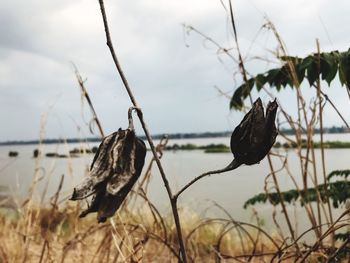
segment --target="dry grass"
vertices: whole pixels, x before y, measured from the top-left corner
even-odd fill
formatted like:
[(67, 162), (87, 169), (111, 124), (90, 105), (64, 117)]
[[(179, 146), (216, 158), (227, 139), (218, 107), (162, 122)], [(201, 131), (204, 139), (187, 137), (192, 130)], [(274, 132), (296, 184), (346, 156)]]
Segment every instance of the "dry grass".
[[(161, 218), (153, 208), (146, 203), (140, 206), (132, 212), (125, 207), (119, 211), (117, 215), (104, 224), (96, 224), (95, 214), (82, 219), (77, 218), (81, 207), (68, 201), (57, 210), (50, 207), (32, 207), (29, 211), (25, 208), (17, 212), (16, 216), (10, 217), (3, 213), (0, 219), (0, 262), (178, 262), (177, 254), (178, 248), (176, 237), (176, 231), (170, 214), (167, 218)], [(202, 219), (189, 210), (183, 209), (180, 214), (183, 221), (183, 230), (186, 241), (188, 256), (195, 262), (217, 262), (220, 258), (227, 262), (237, 262), (232, 257), (239, 256), (244, 261), (248, 258), (240, 255), (273, 253), (277, 249), (270, 239), (255, 229), (248, 230), (242, 225), (236, 224), (226, 219)], [(250, 262), (260, 262), (260, 257)], [(268, 255), (264, 258), (272, 257)]]
[[(37, 207), (33, 204), (29, 211), (26, 207), (17, 211), (15, 216), (9, 216), (10, 209), (6, 213), (2, 212), (0, 218), (0, 262), (178, 262), (178, 246), (175, 227), (171, 215), (162, 218), (156, 209), (146, 201), (130, 212), (126, 205), (112, 218), (104, 224), (97, 224), (94, 213), (83, 219), (78, 218), (82, 205), (67, 201), (60, 208), (54, 207)], [(277, 234), (269, 235), (257, 227), (248, 223), (238, 222), (222, 218), (201, 218), (196, 214), (188, 209), (181, 209), (180, 213), (187, 252), (190, 262), (278, 262), (279, 257), (284, 262), (295, 262), (296, 251), (293, 245), (286, 249), (282, 249), (284, 243)], [(309, 257), (307, 262), (326, 262), (327, 249), (324, 247), (317, 250)], [(307, 251), (308, 247), (303, 247), (303, 252)]]

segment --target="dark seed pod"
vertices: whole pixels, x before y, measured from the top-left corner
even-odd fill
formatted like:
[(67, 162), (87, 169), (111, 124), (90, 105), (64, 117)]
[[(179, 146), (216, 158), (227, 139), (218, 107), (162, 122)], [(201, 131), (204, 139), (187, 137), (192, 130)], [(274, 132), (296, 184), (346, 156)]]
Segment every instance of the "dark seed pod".
[(275, 142), (278, 133), (275, 124), (275, 119), (278, 106), (276, 100), (268, 103), (266, 110), (266, 115), (264, 115), (264, 111), (260, 97), (254, 103), (252, 108), (245, 116), (239, 125), (236, 127), (231, 136), (231, 150), (234, 156), (236, 164), (241, 164), (252, 165), (261, 161), (268, 153)]
[(131, 190), (141, 173), (144, 163), (146, 152), (146, 147), (144, 142), (140, 139), (136, 137), (134, 130), (129, 128), (125, 130), (120, 129), (116, 132), (104, 138), (97, 151), (91, 166), (88, 178), (79, 186), (74, 189), (71, 200), (81, 200), (93, 195), (91, 205), (79, 215), (84, 218), (88, 213), (97, 212), (97, 218), (98, 222), (104, 222), (109, 217), (113, 216)]

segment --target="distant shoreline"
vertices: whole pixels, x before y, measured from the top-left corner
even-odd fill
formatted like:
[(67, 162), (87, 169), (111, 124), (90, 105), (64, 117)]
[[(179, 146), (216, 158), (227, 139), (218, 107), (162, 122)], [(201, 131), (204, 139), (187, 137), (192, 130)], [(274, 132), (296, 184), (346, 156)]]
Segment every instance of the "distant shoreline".
[[(151, 139), (160, 139), (166, 135), (167, 135), (169, 139), (180, 139), (203, 138), (212, 138), (227, 137), (231, 136), (232, 131), (227, 131), (223, 132), (214, 132), (192, 133), (183, 133), (165, 134), (161, 134), (153, 135)], [(45, 144), (54, 144), (65, 143), (72, 144), (70, 143), (91, 142), (101, 142), (101, 139), (97, 137), (92, 137), (83, 139), (79, 138), (74, 138), (64, 139), (60, 138), (56, 139), (45, 139), (40, 143)], [(23, 145), (35, 145), (39, 144), (40, 140), (33, 140), (23, 141), (17, 140), (19, 141), (10, 141), (0, 142), (0, 146)], [(145, 136), (140, 136), (141, 139), (146, 140)]]
[[(224, 131), (222, 132), (213, 132), (191, 133), (181, 133), (167, 134), (169, 139), (182, 139), (205, 138), (211, 138), (230, 137), (233, 131)], [(73, 138), (65, 139), (61, 138), (55, 139), (45, 139), (40, 143), (45, 144), (54, 144), (65, 143), (72, 144), (70, 143), (89, 142), (97, 142), (97, 143), (101, 141), (101, 139), (97, 137), (91, 137), (85, 139), (77, 138)], [(19, 140), (9, 141), (0, 142), (0, 146), (23, 145), (35, 145), (39, 144), (40, 140), (29, 140), (25, 141)], [(332, 134), (339, 133), (343, 134), (350, 133), (350, 130), (345, 127), (332, 127), (330, 128), (324, 128), (324, 134)], [(280, 131), (287, 135), (293, 134), (293, 131), (289, 129), (284, 129)], [(157, 134), (152, 136), (153, 139), (160, 139), (166, 134)], [(320, 133), (319, 129), (315, 129), (315, 135)], [(141, 139), (147, 139), (143, 136), (140, 136)]]

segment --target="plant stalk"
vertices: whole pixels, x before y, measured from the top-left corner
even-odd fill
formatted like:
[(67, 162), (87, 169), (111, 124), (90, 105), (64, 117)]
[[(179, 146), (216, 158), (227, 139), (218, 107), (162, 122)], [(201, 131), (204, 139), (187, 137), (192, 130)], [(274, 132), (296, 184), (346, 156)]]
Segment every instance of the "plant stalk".
[(172, 211), (176, 227), (178, 241), (181, 255), (180, 259), (183, 263), (187, 263), (187, 258), (186, 251), (182, 235), (182, 231), (181, 226), (179, 215), (177, 209), (176, 202), (173, 201), (173, 197), (171, 189), (163, 168), (159, 159), (152, 139), (146, 124), (143, 117), (143, 114), (139, 107), (121, 67), (115, 52), (110, 35), (108, 23), (103, 0), (99, 0), (100, 7), (103, 20), (106, 37), (107, 42), (106, 43), (109, 48), (111, 54), (119, 75), (120, 76), (125, 88), (132, 103), (134, 107), (138, 109), (137, 114), (146, 137), (156, 162), (163, 181), (165, 187), (169, 198), (171, 203)]

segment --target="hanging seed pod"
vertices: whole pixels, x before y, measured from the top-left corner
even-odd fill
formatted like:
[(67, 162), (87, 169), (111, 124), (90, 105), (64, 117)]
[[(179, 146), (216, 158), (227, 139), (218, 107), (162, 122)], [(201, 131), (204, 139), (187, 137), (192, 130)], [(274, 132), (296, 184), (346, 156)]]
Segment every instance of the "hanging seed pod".
[(253, 165), (261, 161), (268, 153), (275, 142), (278, 133), (275, 124), (275, 119), (278, 106), (276, 100), (268, 103), (266, 110), (266, 115), (264, 115), (264, 111), (260, 97), (254, 103), (252, 108), (245, 116), (239, 125), (236, 127), (231, 136), (231, 150), (234, 156), (236, 165), (239, 164)]
[(88, 213), (97, 212), (97, 218), (98, 222), (104, 222), (109, 217), (113, 216), (131, 190), (141, 173), (144, 163), (146, 152), (146, 147), (144, 142), (136, 136), (132, 126), (125, 130), (120, 129), (116, 132), (104, 138), (97, 151), (93, 160), (88, 177), (82, 184), (74, 189), (71, 200), (81, 200), (93, 195), (92, 201), (89, 207), (79, 215), (84, 218)]

